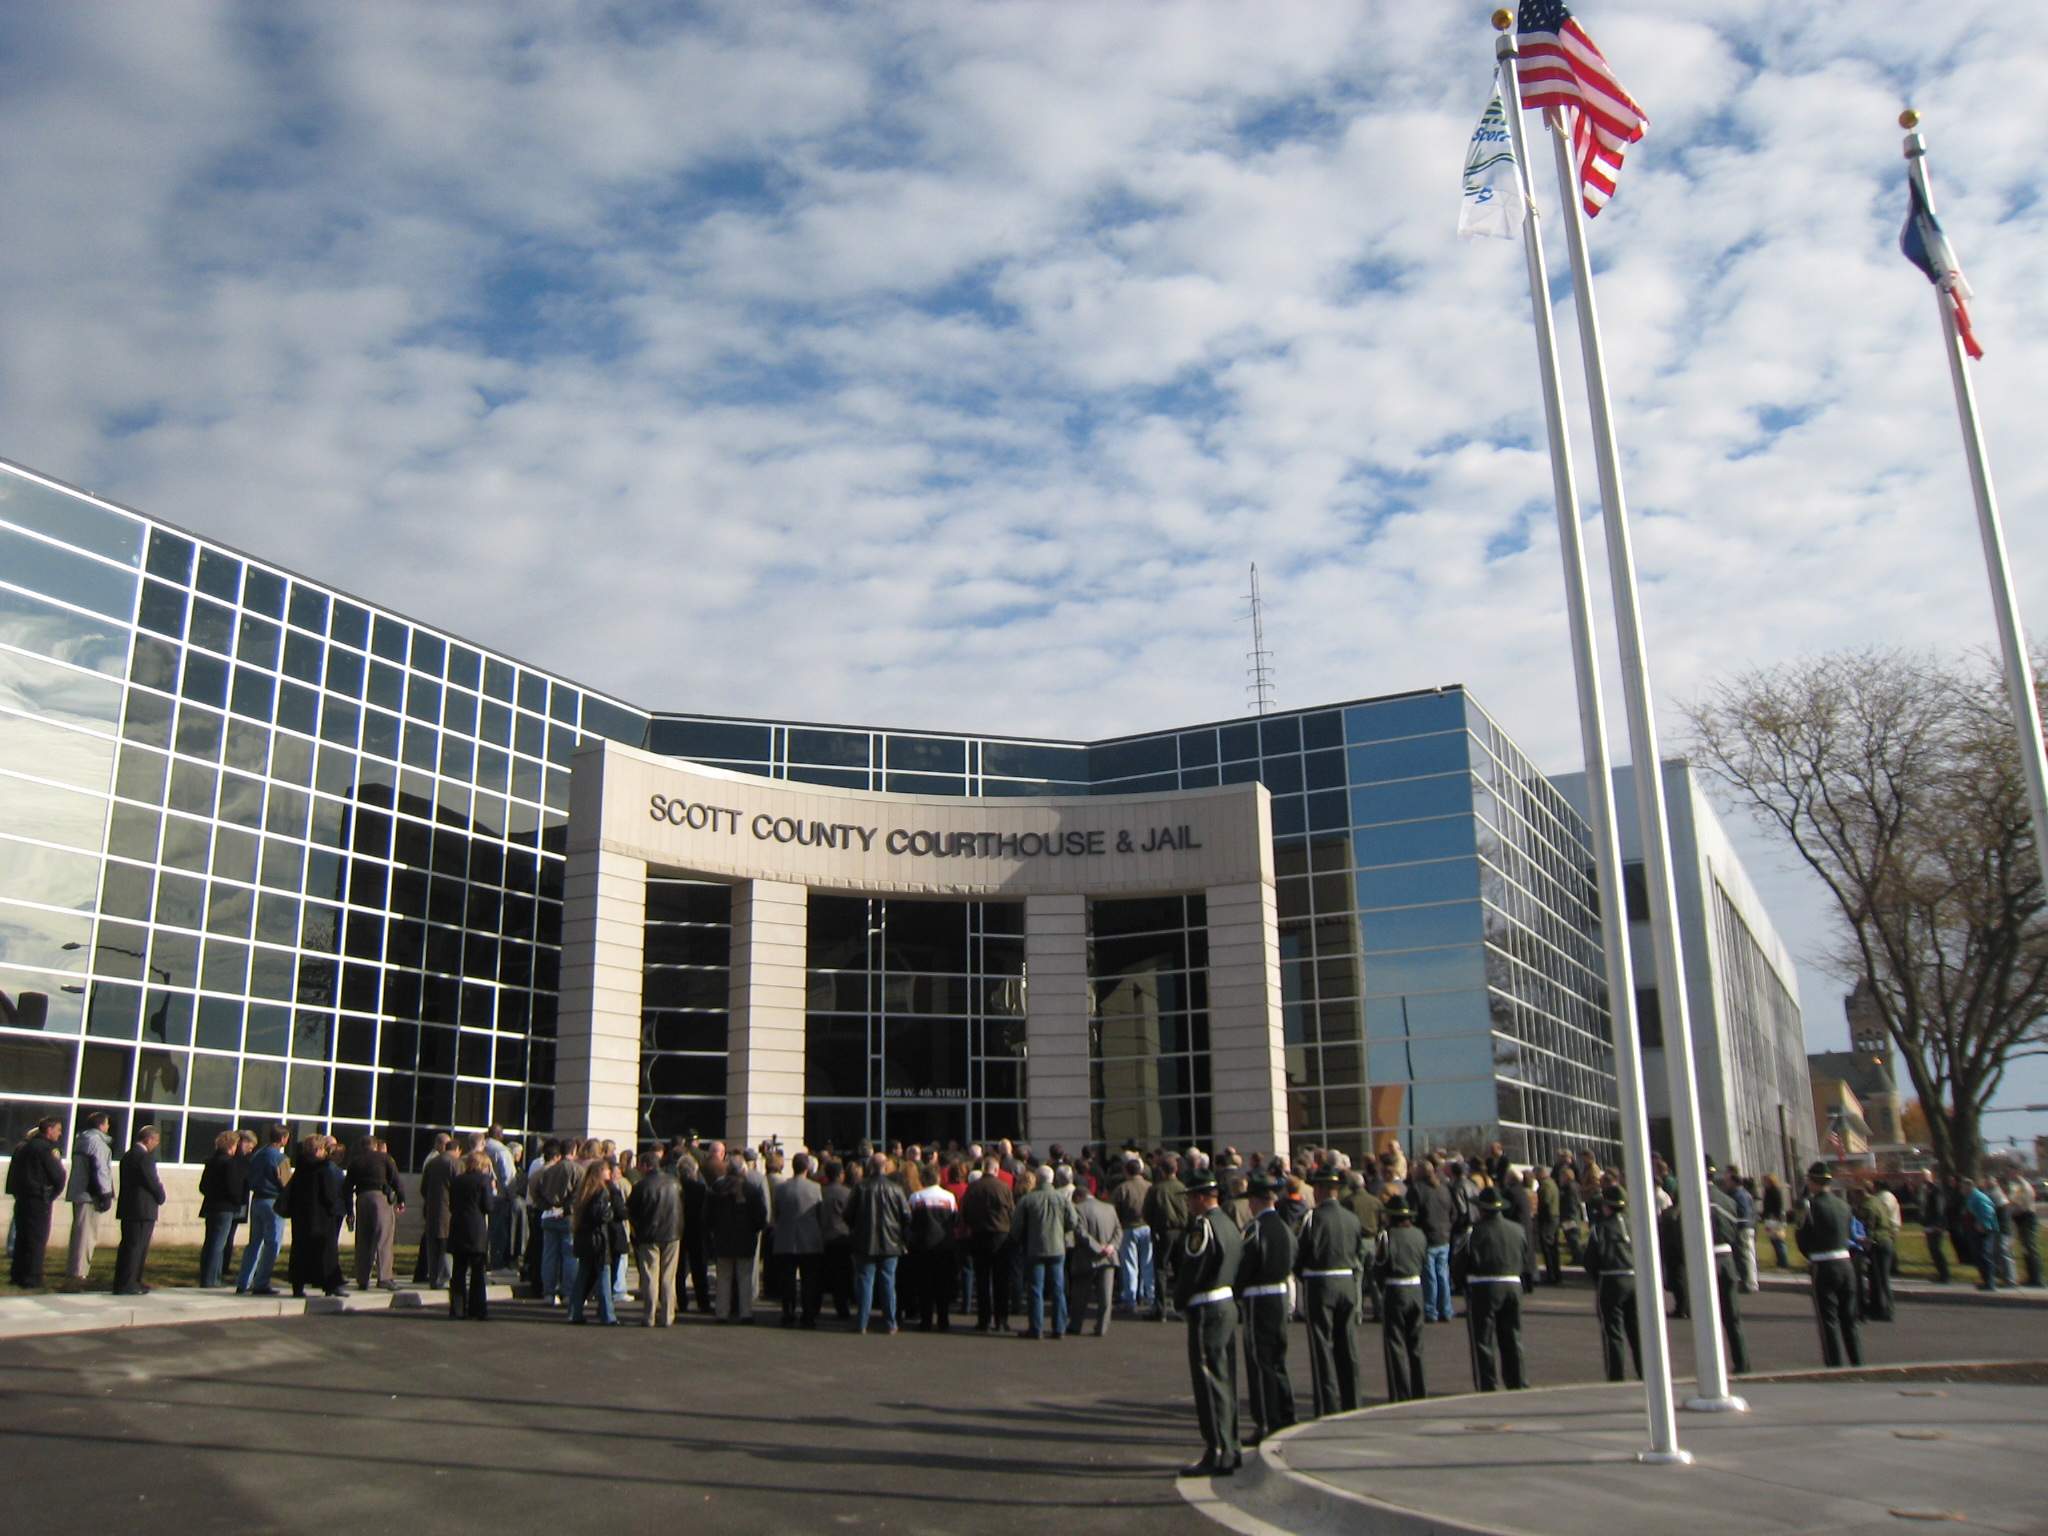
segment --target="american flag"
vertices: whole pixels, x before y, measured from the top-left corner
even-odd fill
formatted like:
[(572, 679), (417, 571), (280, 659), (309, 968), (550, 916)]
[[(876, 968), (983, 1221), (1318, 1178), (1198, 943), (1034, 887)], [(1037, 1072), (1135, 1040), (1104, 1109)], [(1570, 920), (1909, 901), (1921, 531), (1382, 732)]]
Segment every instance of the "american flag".
[(1627, 145), (1640, 140), (1648, 126), (1647, 116), (1619, 84), (1603, 55), (1561, 0), (1520, 0), (1517, 24), (1522, 107), (1556, 112), (1569, 132), (1587, 216), (1596, 216), (1611, 198)]

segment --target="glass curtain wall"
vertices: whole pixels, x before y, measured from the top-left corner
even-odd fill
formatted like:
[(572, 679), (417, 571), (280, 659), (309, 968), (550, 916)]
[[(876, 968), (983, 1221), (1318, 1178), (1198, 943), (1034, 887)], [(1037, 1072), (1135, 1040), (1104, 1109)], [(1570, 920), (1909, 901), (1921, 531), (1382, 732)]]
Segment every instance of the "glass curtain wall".
[(652, 876), (647, 881), (639, 1127), (642, 1137), (665, 1140), (678, 1134), (723, 1138), (726, 1133), (728, 1043), (733, 889), (725, 884)]
[(1149, 1149), (1207, 1139), (1212, 1127), (1206, 898), (1196, 895), (1134, 899), (1093, 899), (1088, 902), (1092, 1135), (1095, 1141)]
[(1294, 1136), (1358, 1154), (1377, 1147), (1478, 1147), (1497, 1136), (1519, 1157), (1556, 1138), (1610, 1155), (1619, 1135), (1585, 829), (1574, 812), (1483, 712), (1455, 689), (1097, 744), (1088, 749), (1096, 793), (1124, 793), (1259, 780), (1272, 792), (1290, 1121)]
[(940, 1144), (1024, 1135), (1025, 1057), (1023, 903), (859, 898), (813, 893), (809, 899), (809, 997), (806, 1027), (806, 1142), (846, 1150), (862, 1141)]
[(648, 749), (727, 769), (794, 781), (905, 794), (1006, 797), (1089, 794), (1089, 752), (1079, 744), (998, 739), (939, 733), (911, 733), (656, 714), (649, 725)]
[(43, 1112), (107, 1108), (120, 1136), (144, 1118), (163, 1125), (171, 1159), (200, 1160), (219, 1128), (280, 1117), (347, 1137), (376, 1124), (410, 1165), (422, 1135), (443, 1126), (551, 1127), (568, 761), (584, 733), (640, 741), (645, 716), (273, 568), (10, 469), (0, 468), (0, 1015), (0, 1126), (11, 1134)]

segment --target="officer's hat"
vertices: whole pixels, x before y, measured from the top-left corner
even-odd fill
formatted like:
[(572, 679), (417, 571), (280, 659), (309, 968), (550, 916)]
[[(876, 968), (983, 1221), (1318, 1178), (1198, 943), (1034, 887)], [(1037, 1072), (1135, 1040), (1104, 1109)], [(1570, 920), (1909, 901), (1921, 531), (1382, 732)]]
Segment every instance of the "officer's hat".
[(1200, 1170), (1190, 1175), (1185, 1184), (1185, 1192), (1190, 1195), (1216, 1192), (1217, 1184), (1214, 1176), (1209, 1170)]
[(1314, 1188), (1340, 1187), (1346, 1182), (1343, 1171), (1334, 1167), (1324, 1167), (1318, 1169), (1313, 1176), (1312, 1183)]
[(1489, 1187), (1480, 1191), (1475, 1202), (1479, 1209), (1487, 1211), (1498, 1211), (1505, 1207), (1506, 1201), (1497, 1188)]
[(1397, 1193), (1386, 1197), (1383, 1202), (1383, 1215), (1390, 1220), (1404, 1220), (1409, 1218), (1411, 1214), (1410, 1208), (1405, 1198)]
[(1704, 1157), (1704, 1166), (1706, 1175), (1710, 1177), (1718, 1173), (1719, 1169), (1710, 1153)]
[(1254, 1196), (1270, 1196), (1276, 1193), (1277, 1185), (1273, 1179), (1262, 1173), (1253, 1173), (1245, 1179), (1245, 1193)]
[(1806, 1177), (1810, 1180), (1821, 1184), (1832, 1183), (1834, 1176), (1831, 1169), (1823, 1162), (1816, 1161), (1808, 1168)]

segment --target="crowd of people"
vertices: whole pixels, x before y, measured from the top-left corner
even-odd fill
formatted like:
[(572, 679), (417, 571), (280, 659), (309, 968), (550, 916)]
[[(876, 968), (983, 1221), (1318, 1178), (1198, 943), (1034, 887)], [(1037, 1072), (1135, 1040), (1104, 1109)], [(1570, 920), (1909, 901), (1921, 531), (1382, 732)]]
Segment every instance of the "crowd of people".
[[(624, 1153), (611, 1141), (549, 1137), (530, 1146), (497, 1128), (439, 1135), (411, 1183), (377, 1136), (353, 1145), (276, 1126), (222, 1133), (201, 1175), (201, 1284), (268, 1296), (281, 1254), (292, 1294), (347, 1292), (340, 1237), (354, 1231), (354, 1286), (392, 1288), (396, 1220), (416, 1196), (423, 1228), (412, 1283), (447, 1291), (451, 1317), (487, 1320), (489, 1275), (498, 1272), (577, 1325), (621, 1326), (621, 1305), (637, 1299), (641, 1325), (666, 1328), (690, 1305), (722, 1324), (750, 1324), (763, 1303), (789, 1328), (817, 1328), (828, 1300), (839, 1323), (859, 1334), (966, 1327), (1041, 1341), (1108, 1331), (1114, 1316), (1184, 1321), (1206, 1452), (1193, 1471), (1227, 1475), (1246, 1446), (1294, 1421), (1295, 1399), (1286, 1363), (1290, 1320), (1306, 1320), (1312, 1405), (1319, 1416), (1360, 1405), (1359, 1325), (1378, 1321), (1389, 1398), (1425, 1396), (1421, 1335), (1463, 1299), (1474, 1388), (1527, 1386), (1520, 1340), (1520, 1297), (1579, 1268), (1593, 1283), (1603, 1366), (1610, 1381), (1641, 1370), (1629, 1191), (1617, 1170), (1569, 1149), (1545, 1164), (1516, 1164), (1497, 1141), (1481, 1155), (1387, 1151), (1356, 1166), (1342, 1152), (1252, 1153), (1060, 1147), (861, 1145), (843, 1154), (682, 1138)], [(1760, 1240), (1784, 1270), (1795, 1242), (1811, 1283), (1826, 1365), (1861, 1364), (1859, 1324), (1891, 1320), (1899, 1234), (1915, 1219), (1945, 1283), (1949, 1250), (1977, 1265), (1983, 1288), (2042, 1282), (2034, 1185), (2023, 1176), (1859, 1183), (1839, 1194), (1827, 1165), (1813, 1164), (1800, 1189), (1708, 1165), (1713, 1272), (1732, 1370), (1748, 1370), (1738, 1296), (1760, 1285)], [(64, 1162), (62, 1120), (46, 1118), (15, 1151), (6, 1185), (15, 1202), (11, 1275), (17, 1287), (41, 1287), (54, 1209), (72, 1205), (65, 1284), (82, 1285), (107, 1211), (121, 1226), (114, 1290), (139, 1295), (163, 1194), (151, 1125), (116, 1162), (105, 1115), (89, 1115)], [(1654, 1158), (1648, 1182), (1669, 1314), (1690, 1316), (1690, 1282), (1672, 1169)], [(1240, 1340), (1251, 1430), (1238, 1436)]]

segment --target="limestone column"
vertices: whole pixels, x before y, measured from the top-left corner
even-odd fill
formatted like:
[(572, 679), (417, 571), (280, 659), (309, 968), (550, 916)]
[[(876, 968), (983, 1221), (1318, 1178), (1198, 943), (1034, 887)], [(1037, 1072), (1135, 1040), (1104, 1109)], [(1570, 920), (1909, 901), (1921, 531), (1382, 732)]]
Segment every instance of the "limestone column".
[(808, 893), (800, 884), (756, 880), (740, 884), (734, 891), (727, 1087), (727, 1140), (737, 1145), (752, 1145), (777, 1136), (792, 1150), (803, 1143)]
[(1273, 884), (1263, 881), (1210, 888), (1206, 894), (1208, 916), (1212, 1103), (1215, 1144), (1282, 1154), (1289, 1152), (1276, 909)]
[(647, 866), (645, 861), (592, 846), (570, 851), (565, 868), (562, 982), (555, 1078), (555, 1130), (566, 1134), (615, 1140), (623, 1149), (633, 1147), (638, 1139), (642, 982)]
[(1027, 1138), (1038, 1153), (1057, 1141), (1076, 1155), (1080, 1146), (1092, 1139), (1086, 898), (1077, 894), (1027, 896), (1025, 909), (1027, 1085)]

